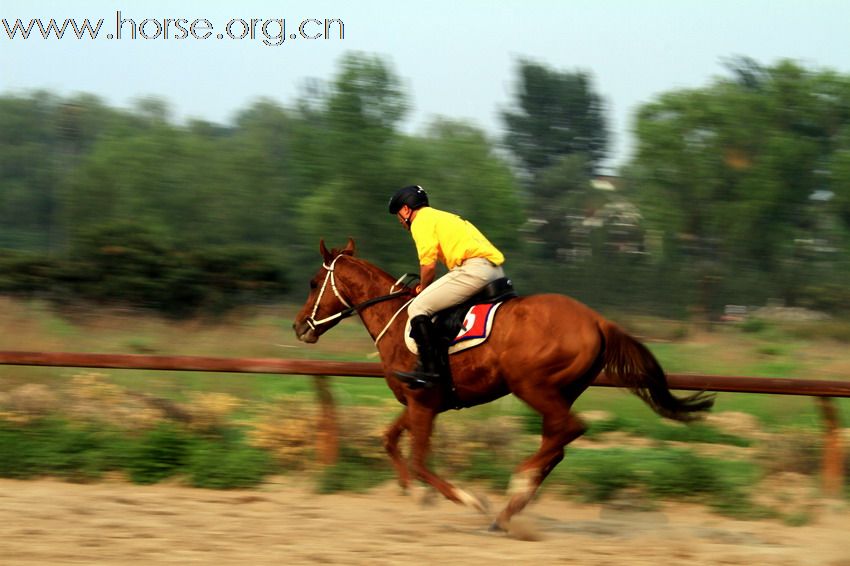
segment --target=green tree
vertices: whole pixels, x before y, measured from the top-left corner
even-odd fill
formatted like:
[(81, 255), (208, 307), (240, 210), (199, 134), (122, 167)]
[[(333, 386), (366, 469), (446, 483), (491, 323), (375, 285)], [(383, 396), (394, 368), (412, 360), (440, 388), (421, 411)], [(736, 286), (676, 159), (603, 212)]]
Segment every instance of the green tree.
[[(308, 195), (301, 201), (299, 209), (299, 225), (304, 244), (300, 252), (304, 262), (312, 266), (319, 238), (324, 238), (331, 244), (353, 237), (358, 241), (363, 252), (377, 261), (387, 260), (392, 254), (386, 246), (389, 227), (382, 215), (385, 209), (389, 191), (401, 182), (392, 167), (392, 156), (401, 138), (397, 128), (407, 108), (407, 100), (399, 79), (388, 63), (378, 57), (361, 54), (351, 54), (343, 58), (340, 68), (325, 92), (316, 93), (317, 99), (301, 102), (322, 132), (320, 139), (315, 134), (306, 136), (311, 143), (314, 154), (311, 158), (316, 179)], [(306, 128), (302, 127), (298, 135), (304, 136)]]
[(507, 132), (505, 139), (507, 145), (520, 161), (527, 172), (534, 176), (553, 164), (558, 158), (579, 153), (585, 154), (589, 167), (594, 170), (606, 154), (608, 135), (602, 97), (594, 91), (590, 74), (583, 72), (561, 72), (527, 60), (520, 60), (519, 65), (515, 108), (502, 113)]
[(54, 124), (58, 113), (59, 98), (44, 92), (39, 92), (28, 96), (3, 96), (0, 100), (0, 245), (18, 248), (38, 248), (43, 250), (55, 246), (58, 235), (54, 229), (57, 211), (57, 186), (60, 180), (60, 173), (57, 161), (60, 144), (59, 132)]
[(585, 154), (575, 154), (562, 157), (540, 172), (532, 185), (529, 210), (529, 221), (526, 228), (537, 250), (536, 255), (551, 260), (563, 260), (579, 250), (580, 246), (588, 246), (589, 242), (581, 241), (581, 235), (575, 229), (585, 217), (601, 206), (596, 193), (592, 192)]
[(637, 121), (638, 151), (630, 171), (645, 214), (658, 232), (667, 234), (666, 240), (675, 242), (687, 261), (702, 273), (732, 281), (761, 281), (755, 292), (775, 294), (794, 304), (807, 279), (815, 273), (811, 268), (819, 246), (809, 244), (817, 237), (816, 228), (822, 209), (814, 204), (812, 196), (818, 189), (840, 193), (841, 147), (850, 119), (850, 79), (828, 71), (809, 70), (787, 60), (765, 69), (746, 59), (732, 61), (732, 77), (718, 79), (706, 88), (668, 92), (640, 108)]
[(262, 101), (238, 115), (236, 127), (226, 129), (197, 122), (183, 128), (164, 122), (155, 116), (146, 121), (146, 126), (119, 137), (97, 143), (69, 178), (66, 201), (68, 221), (75, 231), (107, 221), (131, 220), (163, 230), (178, 241), (195, 245), (241, 243), (282, 247), (289, 241), (294, 205), (287, 196), (289, 155), (286, 148), (288, 116), (284, 110)]

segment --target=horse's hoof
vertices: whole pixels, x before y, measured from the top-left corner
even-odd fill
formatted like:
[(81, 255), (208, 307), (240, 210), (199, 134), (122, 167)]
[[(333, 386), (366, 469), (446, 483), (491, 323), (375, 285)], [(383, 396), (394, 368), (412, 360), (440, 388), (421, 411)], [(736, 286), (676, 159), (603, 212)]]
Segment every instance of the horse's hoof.
[(494, 533), (507, 533), (507, 529), (501, 525), (498, 519), (492, 522), (488, 529), (489, 532)]
[(425, 489), (419, 501), (420, 507), (431, 507), (436, 505), (438, 500), (436, 491), (432, 489)]
[(478, 496), (464, 490), (456, 488), (455, 494), (457, 498), (455, 502), (469, 506), (475, 509), (485, 515), (490, 515), (490, 504), (488, 499), (484, 497)]

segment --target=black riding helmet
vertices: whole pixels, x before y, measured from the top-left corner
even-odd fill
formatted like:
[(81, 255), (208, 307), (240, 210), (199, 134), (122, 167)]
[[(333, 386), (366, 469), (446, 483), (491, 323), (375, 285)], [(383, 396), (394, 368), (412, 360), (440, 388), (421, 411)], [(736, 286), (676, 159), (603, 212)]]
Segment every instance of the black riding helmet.
[(428, 205), (428, 196), (422, 187), (417, 185), (411, 185), (398, 190), (389, 201), (389, 214), (397, 214), (402, 207), (406, 205), (415, 210)]

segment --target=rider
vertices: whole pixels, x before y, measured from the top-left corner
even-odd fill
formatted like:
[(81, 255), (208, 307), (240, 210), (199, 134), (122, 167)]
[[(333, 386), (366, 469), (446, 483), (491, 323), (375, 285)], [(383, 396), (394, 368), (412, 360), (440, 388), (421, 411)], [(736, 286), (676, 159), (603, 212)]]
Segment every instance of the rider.
[[(395, 372), (413, 389), (431, 386), (447, 373), (445, 353), (441, 351), (431, 317), (439, 311), (458, 304), (472, 296), (489, 283), (505, 276), (502, 267), (504, 256), (475, 226), (457, 215), (430, 207), (427, 194), (422, 187), (414, 185), (399, 189), (389, 201), (389, 212), (396, 215), (401, 223), (411, 234), (415, 242), (420, 264), (420, 282), (415, 289), (416, 296), (408, 307), (409, 320), (405, 331), (416, 341), (420, 357), (418, 365), (412, 372)], [(450, 271), (435, 281), (437, 260), (445, 264)]]

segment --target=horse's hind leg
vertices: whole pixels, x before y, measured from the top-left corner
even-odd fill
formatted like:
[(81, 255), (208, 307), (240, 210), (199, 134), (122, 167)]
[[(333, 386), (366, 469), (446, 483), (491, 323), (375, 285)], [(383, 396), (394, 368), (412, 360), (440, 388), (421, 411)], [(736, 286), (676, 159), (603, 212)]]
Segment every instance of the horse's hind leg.
[(405, 407), (402, 412), (390, 426), (384, 434), (383, 439), (383, 445), (390, 458), (397, 473), (398, 481), (403, 490), (407, 491), (409, 486), (410, 476), (408, 467), (399, 449), (399, 440), (404, 430), (408, 428), (408, 409)]
[(529, 503), (544, 480), (564, 456), (564, 447), (584, 433), (586, 428), (580, 418), (570, 412), (571, 403), (562, 397), (559, 391), (536, 390), (533, 394), (521, 395), (522, 399), (543, 415), (543, 429), (541, 445), (537, 452), (520, 465), (512, 478), (509, 490), (510, 499), (491, 526), (491, 530), (506, 530), (511, 517), (519, 512)]

